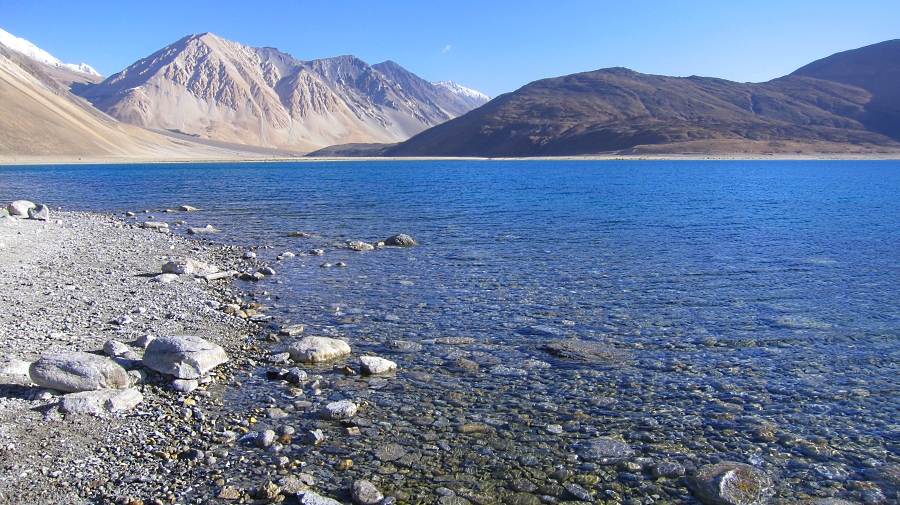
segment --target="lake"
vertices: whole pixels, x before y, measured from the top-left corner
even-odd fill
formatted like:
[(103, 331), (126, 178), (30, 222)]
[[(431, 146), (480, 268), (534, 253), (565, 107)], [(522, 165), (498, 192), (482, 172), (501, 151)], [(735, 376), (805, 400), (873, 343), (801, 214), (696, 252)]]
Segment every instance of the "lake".
[[(335, 398), (365, 400), (415, 462), (367, 457), (386, 474), (431, 481), (441, 475), (469, 475), (475, 483), (505, 486), (536, 471), (564, 467), (614, 483), (608, 498), (685, 500), (684, 488), (653, 479), (652, 468), (663, 460), (687, 468), (723, 460), (749, 462), (780, 478), (779, 496), (839, 496), (870, 473), (900, 460), (900, 188), (900, 162), (887, 161), (412, 161), (0, 167), (0, 200), (26, 199), (70, 210), (139, 213), (223, 230), (211, 240), (252, 248), (278, 272), (274, 278), (255, 284), (236, 281), (240, 289), (270, 304), (277, 324), (304, 323), (309, 334), (347, 337), (354, 349), (391, 358), (401, 365), (396, 377), (335, 393)], [(398, 232), (414, 236), (422, 245), (358, 253), (344, 248), (349, 240), (380, 241)], [(599, 436), (627, 443), (637, 465), (613, 465), (588, 442)], [(200, 207), (196, 213), (162, 214), (181, 205)], [(488, 433), (460, 433), (463, 424)], [(299, 256), (276, 261), (285, 250)], [(324, 257), (302, 254), (324, 248)]]

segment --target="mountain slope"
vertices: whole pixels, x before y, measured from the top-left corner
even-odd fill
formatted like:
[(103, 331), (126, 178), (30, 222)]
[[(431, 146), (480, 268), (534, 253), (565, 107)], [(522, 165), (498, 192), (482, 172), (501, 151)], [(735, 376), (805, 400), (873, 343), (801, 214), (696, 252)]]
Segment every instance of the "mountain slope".
[(614, 68), (537, 81), (499, 98), (461, 117), (427, 131), (385, 152), (389, 156), (561, 156), (623, 151), (646, 145), (661, 145), (700, 141), (719, 143), (734, 141), (857, 143), (897, 147), (891, 140), (868, 131), (861, 121), (865, 115), (865, 106), (872, 96), (864, 90), (843, 84), (800, 77), (789, 77), (763, 84), (741, 84), (719, 79), (693, 77), (681, 78), (647, 75), (620, 68)]
[(88, 102), (71, 94), (52, 74), (55, 69), (0, 44), (0, 160), (46, 159), (52, 157), (71, 159), (78, 157), (105, 158), (212, 158), (241, 157), (236, 151), (197, 145), (192, 143), (164, 137), (137, 127), (122, 124), (92, 107)]
[(373, 67), (354, 57), (347, 56), (309, 61), (300, 61), (273, 48), (252, 48), (208, 34), (187, 36), (97, 85), (78, 91), (98, 108), (129, 124), (196, 135), (202, 138), (307, 152), (330, 145), (348, 143), (397, 142), (472, 109), (466, 103), (389, 62)]
[(808, 77), (851, 85), (868, 91), (873, 97), (865, 106), (866, 113), (860, 119), (869, 129), (883, 134), (896, 140), (900, 140), (900, 40), (893, 40), (835, 54), (809, 64), (793, 72), (790, 76), (799, 76)]

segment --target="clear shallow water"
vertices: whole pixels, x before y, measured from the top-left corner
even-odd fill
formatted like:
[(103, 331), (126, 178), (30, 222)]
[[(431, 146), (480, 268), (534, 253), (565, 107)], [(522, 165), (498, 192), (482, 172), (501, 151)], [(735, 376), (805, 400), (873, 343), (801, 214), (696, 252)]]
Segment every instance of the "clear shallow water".
[[(824, 495), (865, 492), (821, 482), (862, 480), (867, 468), (896, 463), (900, 455), (900, 414), (896, 400), (900, 387), (900, 162), (447, 162), (389, 162), (156, 165), (0, 168), (0, 201), (25, 198), (73, 210), (117, 211), (151, 209), (156, 218), (224, 229), (214, 241), (273, 247), (258, 252), (276, 268), (279, 281), (241, 287), (271, 301), (278, 321), (307, 323), (313, 333), (348, 336), (354, 347), (398, 360), (403, 372), (386, 384), (336, 378), (332, 396), (368, 400), (372, 417), (435, 435), (438, 441), (460, 444), (463, 452), (418, 469), (407, 465), (400, 480), (460, 471), (487, 483), (499, 468), (570, 467), (593, 473), (592, 463), (571, 460), (580, 442), (604, 434), (629, 441), (647, 461), (680, 461), (697, 464), (724, 459), (755, 462), (794, 485), (781, 493)], [(572, 338), (604, 346), (614, 357), (589, 362), (559, 358), (544, 351), (544, 344)], [(422, 247), (357, 253), (335, 248), (349, 240), (378, 241), (400, 231), (418, 238)], [(498, 428), (498, 438), (468, 440), (445, 425), (483, 420)], [(618, 477), (625, 484), (624, 496), (648, 496), (645, 480)], [(313, 248), (327, 249), (325, 257), (300, 256), (276, 263), (273, 258), (282, 251), (304, 252)], [(184, 203), (204, 209), (196, 213), (159, 214)], [(396, 339), (423, 345), (420, 351), (402, 352)], [(564, 434), (548, 434), (547, 425), (566, 425)], [(309, 239), (286, 236), (297, 229), (314, 234)], [(324, 262), (347, 262), (344, 268), (318, 268)], [(676, 499), (678, 489), (655, 491)]]

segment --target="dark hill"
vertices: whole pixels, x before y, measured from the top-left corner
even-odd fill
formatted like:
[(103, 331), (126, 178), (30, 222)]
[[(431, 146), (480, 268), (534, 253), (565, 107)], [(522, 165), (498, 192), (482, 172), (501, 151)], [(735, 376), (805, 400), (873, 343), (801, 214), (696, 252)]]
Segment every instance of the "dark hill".
[(803, 76), (847, 84), (861, 88), (871, 93), (873, 99), (865, 105), (865, 115), (859, 119), (870, 129), (883, 134), (896, 140), (900, 140), (900, 40), (892, 40), (856, 49), (838, 53), (809, 64), (795, 71), (791, 76)]
[[(891, 109), (879, 97), (891, 97), (900, 86), (900, 79), (880, 78), (874, 71), (868, 80), (856, 81), (840, 78), (839, 68), (855, 68), (850, 64), (861, 51), (868, 59), (856, 66), (897, 68), (893, 42), (870, 55), (866, 48), (839, 54), (841, 65), (823, 65), (815, 72), (800, 72), (829, 58), (799, 70), (795, 74), (765, 83), (738, 83), (720, 79), (697, 77), (679, 78), (642, 74), (620, 67), (536, 81), (453, 120), (437, 126), (385, 151), (385, 156), (472, 156), (495, 157), (564, 156), (615, 153), (665, 152), (740, 152), (750, 145), (751, 149), (788, 152), (803, 151), (829, 152), (862, 150), (881, 151), (900, 149), (890, 128)], [(832, 78), (826, 69), (834, 69)]]

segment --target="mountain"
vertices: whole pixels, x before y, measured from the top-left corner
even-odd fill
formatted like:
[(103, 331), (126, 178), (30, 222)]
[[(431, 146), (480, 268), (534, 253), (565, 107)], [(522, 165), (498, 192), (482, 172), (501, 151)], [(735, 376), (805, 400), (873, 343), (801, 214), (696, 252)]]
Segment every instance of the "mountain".
[(403, 141), (417, 133), (467, 112), (479, 101), (466, 99), (442, 86), (432, 85), (390, 61), (371, 66), (351, 55), (303, 62), (273, 48), (251, 48), (207, 33), (183, 38), (100, 83), (76, 91), (101, 110), (126, 123), (208, 139), (306, 152), (335, 144)]
[(822, 59), (790, 75), (765, 83), (737, 83), (716, 78), (693, 77), (681, 78), (642, 74), (625, 68), (613, 68), (536, 81), (453, 120), (437, 126), (395, 146), (382, 149), (383, 156), (464, 156), (497, 157), (563, 156), (599, 154), (806, 152), (897, 152), (900, 82), (898, 41), (892, 41)]
[(137, 127), (123, 124), (97, 110), (86, 101), (69, 92), (67, 81), (75, 71), (50, 65), (0, 44), (0, 161), (57, 160), (70, 160), (83, 157), (97, 160), (119, 158), (169, 159), (259, 157), (259, 153), (245, 153), (232, 148), (207, 146), (162, 136)]
[(869, 129), (900, 141), (900, 40), (891, 40), (857, 49), (838, 53), (811, 63), (795, 71), (790, 75), (808, 77), (851, 85), (865, 90), (873, 96), (865, 105), (865, 113), (860, 119)]
[(46, 64), (53, 67), (65, 69), (80, 73), (98, 77), (102, 76), (90, 66), (85, 63), (77, 64), (67, 64), (62, 62), (48, 53), (27, 40), (15, 36), (1, 29), (0, 30), (0, 43), (12, 50), (29, 57), (33, 60)]

